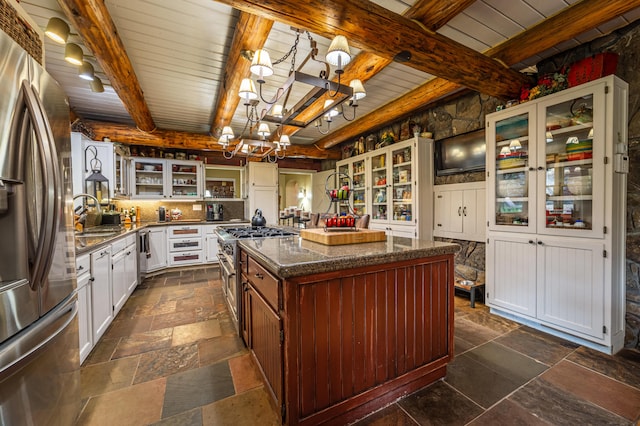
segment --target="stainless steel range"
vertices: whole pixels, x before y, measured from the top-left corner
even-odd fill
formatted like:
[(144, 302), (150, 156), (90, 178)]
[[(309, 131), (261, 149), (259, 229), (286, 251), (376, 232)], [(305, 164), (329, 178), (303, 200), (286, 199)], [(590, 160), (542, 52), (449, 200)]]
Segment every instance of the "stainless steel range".
[(237, 245), (237, 241), (241, 239), (274, 238), (294, 236), (299, 234), (293, 230), (287, 228), (265, 227), (253, 227), (249, 226), (243, 227), (223, 226), (219, 226), (216, 230), (219, 251), (218, 256), (223, 284), (223, 290), (234, 320), (237, 325), (238, 317), (239, 301), (237, 297), (241, 284), (240, 275), (235, 273), (238, 267)]

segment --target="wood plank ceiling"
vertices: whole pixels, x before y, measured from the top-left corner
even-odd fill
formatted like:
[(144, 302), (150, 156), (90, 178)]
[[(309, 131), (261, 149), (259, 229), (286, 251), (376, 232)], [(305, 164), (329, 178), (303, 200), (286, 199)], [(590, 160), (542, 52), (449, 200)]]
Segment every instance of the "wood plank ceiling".
[[(73, 111), (94, 129), (97, 137), (135, 144), (198, 149), (221, 150), (216, 140), (223, 125), (231, 125), (238, 137), (246, 126), (245, 107), (237, 94), (241, 79), (249, 75), (249, 62), (241, 57), (241, 50), (265, 47), (273, 60), (287, 54), (296, 36), (293, 27), (308, 30), (317, 44), (321, 60), (335, 34), (347, 35), (353, 59), (342, 78), (343, 83), (359, 77), (365, 85), (367, 97), (360, 101), (355, 121), (334, 118), (330, 134), (323, 136), (312, 125), (302, 129), (284, 125), (282, 132), (290, 135), (293, 144), (287, 155), (311, 158), (337, 158), (340, 154), (330, 148), (393, 121), (466, 87), (507, 100), (516, 96), (524, 77), (519, 71), (545, 58), (623, 27), (640, 17), (640, 0), (388, 0), (310, 0), (302, 3), (296, 0), (179, 0), (21, 0), (20, 4), (43, 29), (52, 15), (65, 19), (76, 33), (70, 40), (83, 46), (86, 60), (93, 64), (106, 86), (105, 93), (93, 93), (77, 75), (77, 70), (62, 59), (65, 47), (46, 40), (46, 67), (67, 91)], [(287, 78), (291, 67), (290, 58), (276, 67), (264, 87), (265, 97), (270, 99)], [(296, 64), (300, 64), (311, 49), (307, 34), (303, 32), (297, 47)], [(288, 106), (306, 94), (310, 87), (294, 84)], [(322, 69), (311, 60), (301, 70), (315, 76)], [(401, 51), (410, 52), (411, 59), (405, 63), (392, 60)], [(307, 116), (322, 110), (322, 99), (313, 104)]]

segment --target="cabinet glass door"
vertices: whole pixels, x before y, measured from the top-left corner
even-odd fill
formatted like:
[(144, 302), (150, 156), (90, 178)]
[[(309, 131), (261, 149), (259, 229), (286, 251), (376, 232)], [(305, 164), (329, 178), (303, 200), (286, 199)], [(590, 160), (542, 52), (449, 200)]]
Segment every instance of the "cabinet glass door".
[(366, 210), (366, 185), (365, 162), (364, 158), (353, 161), (352, 167), (353, 203), (353, 210), (356, 215), (361, 216), (367, 213)]
[(129, 184), (130, 158), (116, 149), (114, 155), (114, 189), (113, 187), (114, 197), (129, 197)]
[(198, 192), (198, 182), (199, 176), (197, 163), (189, 162), (171, 161), (168, 165), (170, 166), (171, 196), (174, 198), (198, 198), (200, 194)]
[[(598, 131), (594, 118), (594, 106), (605, 104), (594, 102), (594, 93), (587, 93), (583, 96), (571, 96), (558, 103), (541, 105), (545, 122), (544, 155), (545, 173), (543, 189), (539, 186), (544, 192), (544, 220), (539, 220), (539, 233), (544, 230), (548, 233), (567, 232), (585, 234), (591, 234), (599, 220), (594, 221), (594, 209), (603, 203), (603, 199), (593, 202), (603, 191), (593, 191), (593, 186), (601, 172), (601, 166), (594, 166), (594, 158), (600, 158), (603, 153), (604, 139), (594, 137), (594, 131)], [(543, 213), (541, 207), (538, 214)]]
[[(339, 173), (337, 177), (338, 184), (337, 189), (340, 189), (345, 186), (352, 188), (352, 183), (350, 179), (352, 175), (351, 167), (351, 163), (349, 162), (338, 166), (338, 171)], [(338, 207), (338, 214), (342, 215), (342, 214), (346, 215), (352, 212), (351, 211), (348, 197), (346, 200), (339, 199), (337, 203)]]
[(135, 158), (133, 162), (134, 166), (135, 179), (134, 196), (141, 198), (156, 198), (164, 196), (164, 174), (165, 160), (160, 160), (139, 158)]
[(533, 201), (529, 193), (529, 178), (530, 174), (529, 163), (530, 136), (529, 131), (530, 118), (528, 112), (499, 120), (495, 124), (495, 224), (499, 226), (506, 226), (516, 228), (529, 228), (529, 214), (530, 216)]
[(393, 217), (393, 221), (408, 222), (413, 220), (412, 173), (412, 169), (411, 146), (405, 146), (405, 147), (391, 151), (392, 171), (392, 178), (391, 193)]
[(387, 152), (372, 155), (371, 160), (371, 169), (372, 205), (371, 220), (388, 220), (388, 204), (387, 183), (388, 179), (387, 172), (387, 165), (388, 163)]

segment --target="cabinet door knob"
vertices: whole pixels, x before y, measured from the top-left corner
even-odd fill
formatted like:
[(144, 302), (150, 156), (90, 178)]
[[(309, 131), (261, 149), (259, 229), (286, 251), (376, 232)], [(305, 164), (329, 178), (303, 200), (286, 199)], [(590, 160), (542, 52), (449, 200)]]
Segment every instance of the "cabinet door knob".
[(536, 243), (532, 240), (529, 240), (528, 243), (530, 244), (534, 244)]
[(537, 241), (538, 246), (539, 245), (543, 245), (543, 242), (541, 241)]
[(458, 215), (461, 216), (462, 214), (461, 215), (462, 207), (458, 207)]
[(528, 170), (531, 171), (535, 171), (535, 168), (533, 167), (529, 167)]
[(264, 276), (262, 274), (258, 273), (257, 274), (256, 272), (255, 277), (260, 279), (264, 279)]
[(536, 169), (540, 171), (545, 170), (545, 168), (541, 166), (540, 166)]
[(467, 209), (466, 205), (463, 209), (463, 214), (466, 218), (467, 214)]

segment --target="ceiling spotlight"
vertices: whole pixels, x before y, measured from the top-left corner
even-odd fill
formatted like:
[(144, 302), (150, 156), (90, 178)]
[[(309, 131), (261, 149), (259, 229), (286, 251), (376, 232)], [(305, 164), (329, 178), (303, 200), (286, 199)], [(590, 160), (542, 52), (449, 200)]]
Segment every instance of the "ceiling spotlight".
[(94, 78), (94, 68), (89, 62), (83, 61), (82, 65), (79, 68), (79, 77), (85, 80), (92, 81)]
[(66, 43), (65, 50), (64, 59), (68, 62), (74, 65), (81, 66), (83, 62), (83, 51), (81, 47), (74, 43)]
[(92, 91), (98, 93), (100, 93), (104, 92), (104, 87), (102, 82), (100, 78), (94, 75), (94, 79), (89, 83)]
[(45, 34), (51, 39), (56, 42), (62, 44), (66, 43), (68, 37), (70, 32), (70, 27), (66, 22), (61, 19), (56, 17), (53, 17), (49, 19), (47, 26), (45, 30)]

